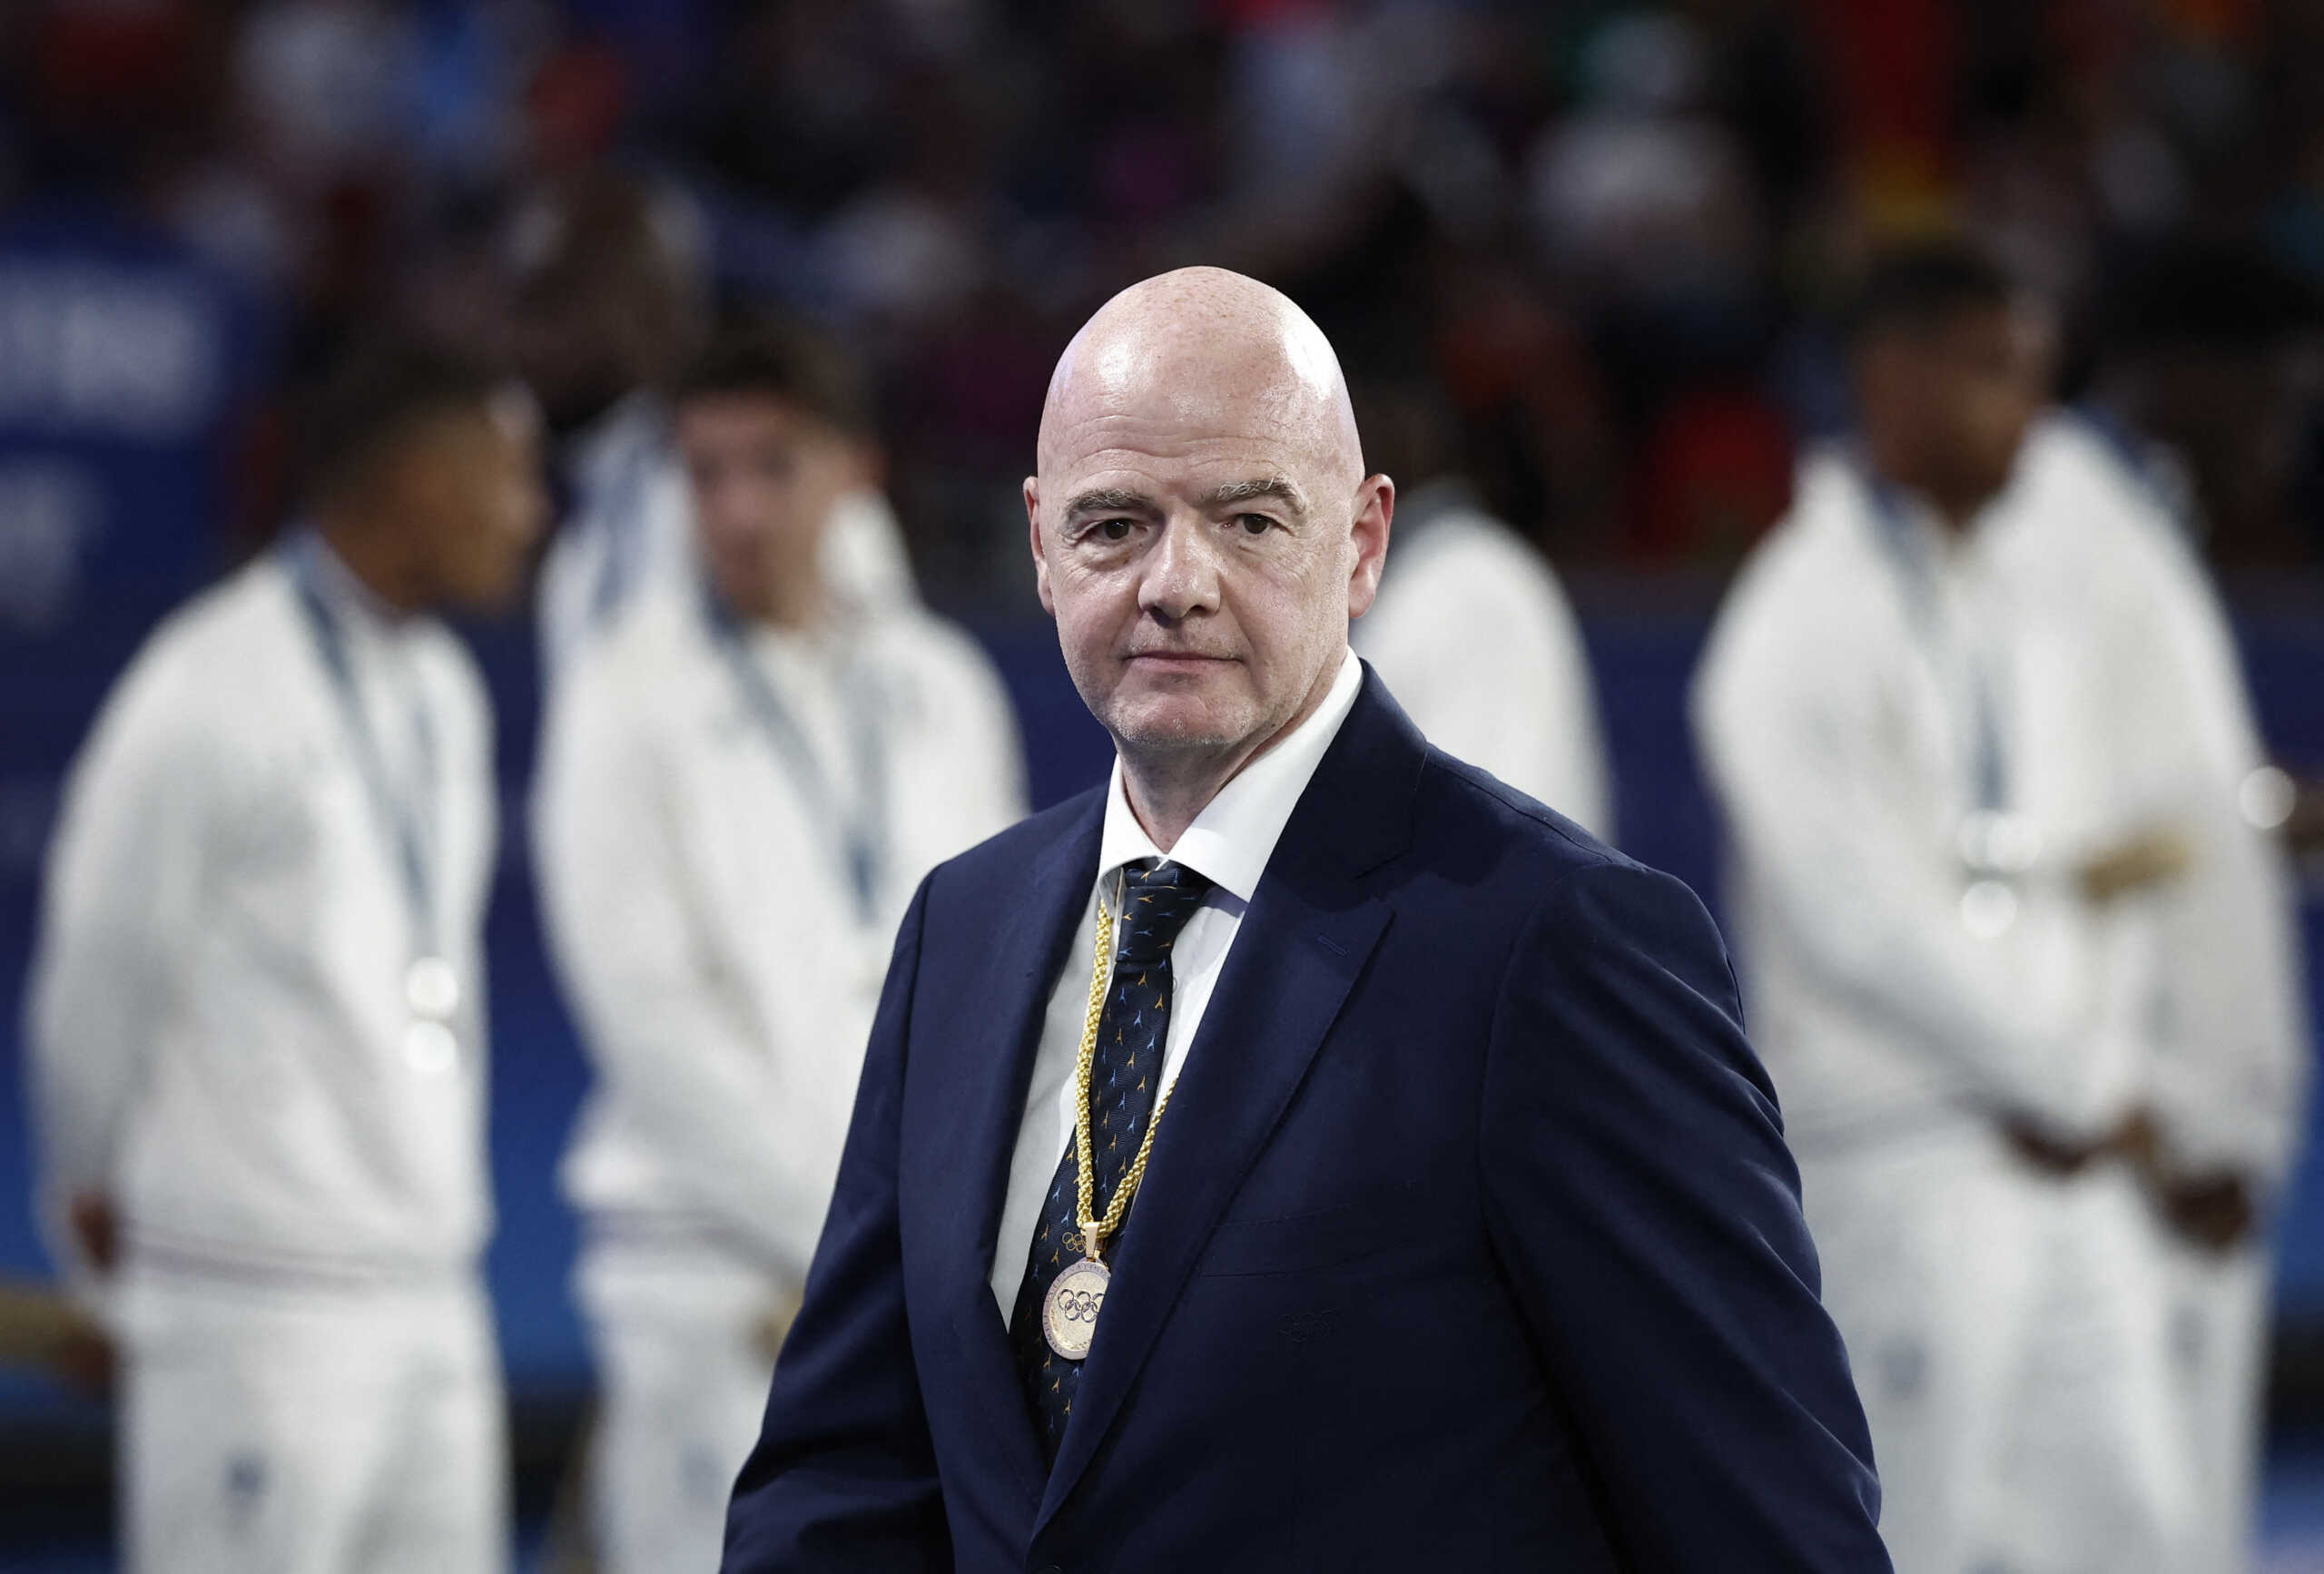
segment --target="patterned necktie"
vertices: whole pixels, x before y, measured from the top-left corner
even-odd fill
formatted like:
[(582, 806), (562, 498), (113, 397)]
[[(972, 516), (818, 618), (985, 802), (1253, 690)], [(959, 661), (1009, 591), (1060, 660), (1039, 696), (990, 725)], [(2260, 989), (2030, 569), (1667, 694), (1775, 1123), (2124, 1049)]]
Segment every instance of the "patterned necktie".
[[(1111, 1199), (1137, 1152), (1161, 1080), (1172, 992), (1171, 947), (1187, 920), (1200, 907), (1212, 881), (1176, 863), (1165, 862), (1128, 871), (1111, 981), (1102, 1011), (1091, 1071), (1092, 1148), (1097, 1205), (1101, 1211)], [(1019, 1371), (1042, 1432), (1046, 1457), (1053, 1460), (1068, 1418), (1083, 1363), (1059, 1357), (1050, 1349), (1042, 1331), (1042, 1305), (1059, 1273), (1082, 1255), (1078, 1212), (1078, 1169), (1074, 1144), (1069, 1139), (1044, 1205), (1010, 1323)]]

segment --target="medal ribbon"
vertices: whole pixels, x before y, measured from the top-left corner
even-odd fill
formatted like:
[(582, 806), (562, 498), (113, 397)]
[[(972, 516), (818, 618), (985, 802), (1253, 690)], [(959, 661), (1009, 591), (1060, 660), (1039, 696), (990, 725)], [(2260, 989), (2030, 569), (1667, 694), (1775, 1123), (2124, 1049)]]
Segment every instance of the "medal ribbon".
[(424, 702), (414, 707), (420, 778), (418, 793), (408, 796), (396, 792), (384, 757), (364, 711), (345, 632), (325, 588), (321, 555), (328, 547), (311, 530), (300, 530), (284, 546), (285, 564), (321, 663), (330, 678), (355, 762), (401, 878), (416, 959), (438, 955), (435, 883), (428, 851), (435, 841), (429, 823), (438, 788), (438, 758), (433, 731)]
[(853, 723), (852, 743), (856, 759), (859, 787), (857, 813), (844, 813), (839, 793), (815, 757), (804, 733), (748, 646), (740, 620), (711, 596), (708, 606), (710, 626), (745, 705), (780, 767), (790, 775), (812, 813), (831, 828), (841, 852), (842, 873), (853, 897), (858, 922), (868, 929), (876, 920), (878, 889), (882, 870), (887, 789), (884, 750), (876, 719), (877, 699), (862, 678), (845, 684), (842, 707)]
[[(1096, 1206), (1091, 1091), (1096, 1047), (1111, 978), (1113, 919), (1111, 905), (1099, 903), (1092, 978), (1084, 1029), (1077, 1057), (1075, 1138), (1078, 1176), (1078, 1218), (1083, 1235), (1085, 1258), (1100, 1264), (1103, 1241), (1119, 1232), (1143, 1178), (1156, 1136), (1175, 1088), (1175, 1081), (1162, 1087), (1131, 1163), (1101, 1216)], [(1118, 881), (1117, 902), (1125, 900), (1122, 884)]]
[[(1861, 478), (1875, 506), (1877, 523), (1875, 536), (1898, 581), (1911, 615), (1921, 653), (1944, 689), (1952, 689), (1939, 657), (1939, 647), (1947, 644), (1939, 625), (1935, 569), (1928, 560), (1927, 545), (1915, 534), (1891, 487), (1866, 469)], [(1965, 674), (1971, 733), (1965, 750), (1972, 800), (1982, 812), (1997, 813), (2005, 808), (2010, 795), (2009, 770), (1998, 716), (1994, 686), (1986, 653), (1974, 643), (1959, 654)]]

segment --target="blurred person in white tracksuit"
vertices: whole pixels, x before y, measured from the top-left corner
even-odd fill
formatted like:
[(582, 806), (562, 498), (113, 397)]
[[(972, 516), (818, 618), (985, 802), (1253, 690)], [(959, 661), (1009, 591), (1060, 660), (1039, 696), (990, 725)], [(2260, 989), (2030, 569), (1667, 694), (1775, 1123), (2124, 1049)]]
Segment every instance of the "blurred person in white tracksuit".
[(315, 405), (304, 522), (282, 544), (167, 620), (115, 687), (72, 772), (48, 875), (28, 1026), (44, 1213), (68, 1273), (108, 1309), (123, 1353), (123, 1481), (129, 1566), (162, 1574), (491, 1574), (507, 1559), (503, 1402), (488, 1306), (476, 1271), (491, 1217), (486, 1156), (483, 919), (496, 840), (489, 708), (473, 662), (432, 610), (495, 607), (515, 598), (546, 513), (534, 411), (523, 391), (454, 358), (408, 346), (357, 358)]
[[(2156, 1145), (2150, 1170), (2151, 1217), (2166, 1254), (2173, 1311), (2172, 1357), (2187, 1433), (2194, 1441), (2199, 1511), (2185, 1569), (2208, 1571), (2242, 1568), (2253, 1536), (2270, 1294), (2264, 1225), (2290, 1171), (2305, 1126), (2309, 1058), (2293, 895), (2279, 829), (2290, 808), (2290, 782), (2266, 760), (2225, 610), (2199, 551), (2207, 488), (2230, 470), (2240, 489), (2282, 492), (2291, 450), (2289, 350), (2315, 311), (2305, 290), (2266, 261), (2231, 246), (2191, 242), (2163, 250), (2122, 278), (2105, 319), (2102, 349), (2085, 402), (2037, 428), (2012, 511), (2013, 549), (2063, 615), (2083, 621), (2113, 676), (2108, 716), (2116, 788), (2126, 816), (2168, 814), (2188, 828), (2194, 851), (2187, 877), (2155, 906), (2144, 964), (2125, 978), (2117, 1009), (2153, 1024)], [(2220, 404), (2236, 410), (2230, 433), (2219, 430)]]
[(1847, 1341), (1884, 1485), (1883, 1530), (1900, 1574), (2074, 1574), (2173, 1569), (2196, 1516), (2191, 1461), (2170, 1382), (2165, 1265), (2149, 1221), (2152, 1034), (2115, 1006), (2156, 908), (2187, 865), (2190, 831), (2162, 804), (2128, 812), (2107, 751), (2105, 671), (2081, 628), (2029, 586), (2006, 538), (2007, 499), (2047, 371), (2040, 338), (1996, 271), (1966, 249), (1936, 243), (1891, 257), (1867, 280), (1852, 345), (1859, 441), (1806, 461), (1792, 513), (1752, 555), (1718, 620), (1693, 695), (1697, 734), (1729, 831), (1730, 903), (1748, 1006), (1778, 1089), (1824, 1269), (1826, 1302)]
[[(693, 605), (700, 592), (689, 497), (671, 426), (669, 390), (701, 340), (708, 289), (699, 218), (682, 192), (616, 172), (595, 168), (546, 183), (517, 208), (508, 242), (518, 356), (556, 436), (565, 501), (537, 584), (537, 621), (545, 689), (560, 682), (577, 653), (606, 634), (639, 602), (672, 596)], [(824, 548), (831, 575), (860, 596), (909, 599), (915, 594), (898, 526), (876, 486), (856, 487), (836, 507)]]
[(1376, 382), (1364, 389), (1364, 418), (1384, 467), (1403, 483), (1388, 565), (1374, 607), (1350, 628), (1354, 649), (1376, 668), (1432, 745), (1483, 769), (1606, 839), (1614, 832), (1610, 778), (1587, 651), (1564, 590), (1549, 561), (1513, 528), (1494, 516), (1473, 487), (1452, 470), (1449, 420), (1424, 389)]
[(970, 638), (908, 601), (868, 595), (830, 573), (823, 546), (836, 507), (872, 481), (878, 458), (859, 377), (832, 344), (796, 326), (765, 322), (723, 338), (679, 387), (674, 423), (690, 480), (706, 580), (702, 606), (645, 605), (581, 660), (556, 696), (539, 792), (538, 862), (554, 948), (598, 1077), (566, 1165), (565, 1187), (587, 1224), (577, 1283), (597, 1356), (603, 1393), (592, 1491), (599, 1559), (615, 1574), (715, 1567), (732, 1481), (757, 1433), (773, 1354), (823, 1222), (893, 930), (924, 872), (1022, 813), (1022, 764), (1012, 712), (994, 671)]

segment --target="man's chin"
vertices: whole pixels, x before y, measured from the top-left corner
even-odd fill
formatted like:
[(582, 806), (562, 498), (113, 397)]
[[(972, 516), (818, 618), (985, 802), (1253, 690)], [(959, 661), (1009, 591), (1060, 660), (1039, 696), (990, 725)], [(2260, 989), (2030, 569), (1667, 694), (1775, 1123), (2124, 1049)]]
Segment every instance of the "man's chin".
[(1237, 718), (1222, 713), (1226, 708), (1192, 696), (1148, 696), (1116, 705), (1106, 722), (1108, 731), (1124, 749), (1142, 752), (1204, 753), (1231, 747), (1249, 733), (1248, 725), (1237, 725)]

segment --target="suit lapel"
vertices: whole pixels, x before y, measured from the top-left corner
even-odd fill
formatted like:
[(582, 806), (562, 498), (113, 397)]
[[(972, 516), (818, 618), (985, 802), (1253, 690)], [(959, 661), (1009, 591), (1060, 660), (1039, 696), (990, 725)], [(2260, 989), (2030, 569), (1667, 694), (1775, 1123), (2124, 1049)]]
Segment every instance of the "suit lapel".
[(1288, 821), (1243, 923), (1185, 1064), (1116, 1260), (1103, 1319), (1042, 1502), (1035, 1533), (1060, 1508), (1114, 1421), (1209, 1236), (1283, 1116), (1389, 921), (1390, 907), (1363, 886), (1362, 876), (1401, 851), (1410, 836), (1411, 800), (1426, 747), (1368, 668), (1364, 690)]
[(955, 1210), (931, 1237), (950, 1244), (941, 1296), (960, 1357), (957, 1373), (971, 1410), (988, 1420), (995, 1450), (1007, 1460), (1029, 1510), (1038, 1502), (1044, 1475), (1038, 1439), (1019, 1379), (1006, 1326), (988, 1278), (1047, 1002), (1093, 887), (1104, 802), (1101, 790), (1036, 862), (1027, 884), (997, 919), (999, 931), (990, 945), (978, 947), (979, 965), (957, 982), (961, 1023), (976, 1023), (959, 1049), (960, 1141), (939, 1146), (932, 1196), (949, 1199)]

